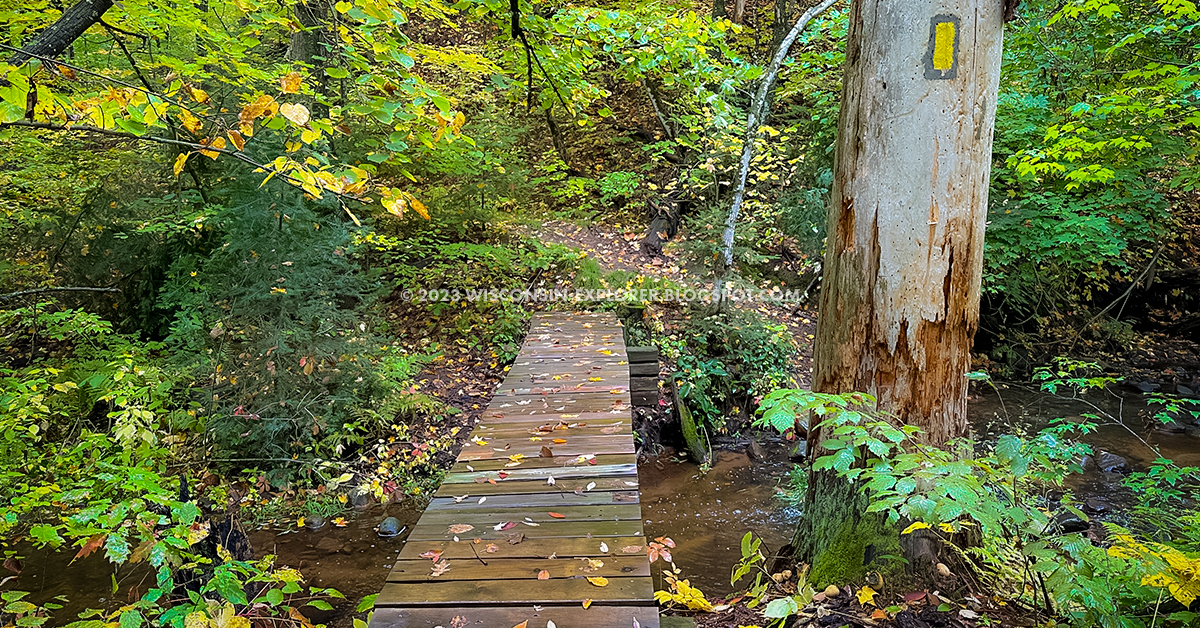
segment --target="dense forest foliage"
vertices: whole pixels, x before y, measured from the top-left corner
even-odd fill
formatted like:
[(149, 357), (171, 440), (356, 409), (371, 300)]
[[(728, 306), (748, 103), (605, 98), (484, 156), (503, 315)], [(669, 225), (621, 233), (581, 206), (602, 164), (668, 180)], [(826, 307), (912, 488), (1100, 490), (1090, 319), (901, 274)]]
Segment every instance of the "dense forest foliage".
[[(672, 368), (668, 386), (710, 442), (757, 427), (797, 437), (797, 415), (815, 410), (839, 430), (814, 464), (863, 482), (876, 510), (949, 537), (978, 536), (953, 569), (974, 574), (966, 588), (1041, 621), (1084, 626), (1194, 625), (1200, 611), (1199, 472), (1163, 459), (1121, 481), (1139, 496), (1139, 510), (1100, 541), (1055, 527), (1064, 512), (1087, 518), (1061, 487), (1089, 450), (1080, 442), (1107, 414), (935, 448), (861, 407), (868, 397), (802, 394), (811, 340), (797, 323), (820, 280), (849, 5), (838, 1), (815, 17), (789, 48), (760, 129), (746, 129), (755, 90), (803, 7), (785, 1), (706, 4), (625, 0), (590, 5), (529, 0), (82, 1), (74, 5), (44, 0), (0, 7), (0, 329), (0, 533), (11, 577), (0, 571), (0, 626), (72, 622), (10, 590), (23, 552), (48, 547), (82, 558), (102, 552), (115, 572), (149, 564), (154, 583), (121, 605), (80, 619), (81, 625), (249, 626), (253, 615), (309, 626), (300, 609), (344, 605), (338, 592), (306, 583), (298, 572), (211, 539), (242, 519), (339, 514), (352, 502), (418, 499), (438, 483), (486, 386), (512, 359), (534, 308), (613, 309), (625, 319), (631, 344), (656, 344)], [(1154, 361), (1169, 389), (1155, 399), (1155, 422), (1194, 422), (1200, 289), (1200, 11), (1190, 0), (1032, 0), (1008, 23), (996, 124), (976, 377), (1024, 381), (1081, 399)], [(661, 289), (710, 293), (716, 280), (733, 287), (790, 291), (794, 298), (751, 305), (612, 300), (558, 302), (477, 298), (476, 291)], [(811, 603), (815, 592), (800, 571), (776, 580), (748, 537), (742, 575), (761, 572), (745, 599), (781, 622)], [(728, 272), (722, 262), (722, 238), (745, 141), (755, 143)], [(605, 226), (615, 236), (587, 252), (540, 231), (547, 225)], [(679, 431), (668, 407), (639, 427), (646, 453)], [(667, 602), (703, 611), (712, 605), (673, 579)], [(876, 608), (885, 620), (901, 600), (891, 588)], [(870, 609), (879, 586), (859, 589), (858, 606)], [(605, 255), (618, 250), (635, 264), (606, 264)], [(64, 35), (71, 15), (87, 22)]]

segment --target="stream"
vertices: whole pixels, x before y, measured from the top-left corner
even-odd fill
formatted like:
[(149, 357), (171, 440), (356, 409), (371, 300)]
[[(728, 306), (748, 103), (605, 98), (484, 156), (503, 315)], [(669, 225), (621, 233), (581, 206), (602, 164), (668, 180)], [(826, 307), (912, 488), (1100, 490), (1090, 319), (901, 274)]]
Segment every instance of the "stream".
[[(677, 544), (672, 556), (686, 578), (715, 600), (733, 592), (728, 575), (740, 556), (739, 542), (746, 531), (753, 531), (771, 552), (787, 544), (800, 513), (777, 498), (777, 487), (785, 484), (793, 463), (787, 459), (788, 443), (774, 436), (758, 435), (763, 452), (761, 460), (751, 460), (744, 447), (715, 452), (710, 471), (702, 473), (697, 465), (665, 454), (639, 465), (641, 500), (647, 538), (669, 536)], [(294, 523), (266, 527), (250, 533), (257, 555), (275, 554), (278, 565), (299, 568), (314, 586), (338, 588), (348, 599), (329, 612), (306, 611), (314, 621), (327, 621), (331, 626), (350, 627), (353, 606), (364, 596), (379, 592), (406, 535), (385, 539), (377, 536), (374, 528), (384, 516), (393, 516), (410, 528), (421, 512), (408, 501), (385, 508), (377, 507), (348, 516), (345, 528), (328, 525), (318, 530), (296, 529)], [(113, 595), (114, 571), (99, 553), (71, 563), (71, 553), (16, 547), (24, 559), (21, 574), (3, 588), (31, 591), (30, 601), (41, 603), (61, 594), (70, 600), (48, 625), (64, 625), (86, 608), (114, 608), (140, 596), (154, 581), (146, 565), (125, 566), (114, 575), (119, 591)], [(1184, 424), (1165, 430), (1151, 423), (1140, 392), (1118, 389), (1102, 395), (1096, 406), (1119, 417), (1133, 430), (1107, 425), (1085, 439), (1096, 449), (1119, 455), (1134, 469), (1145, 469), (1155, 457), (1141, 438), (1181, 465), (1200, 465), (1200, 427)], [(1014, 388), (974, 395), (968, 409), (976, 436), (985, 439), (1021, 425), (1036, 430), (1055, 417), (1077, 418), (1096, 409), (1084, 403)], [(1121, 474), (1101, 472), (1095, 465), (1068, 481), (1077, 498), (1092, 510), (1116, 521), (1131, 497), (1120, 484)]]

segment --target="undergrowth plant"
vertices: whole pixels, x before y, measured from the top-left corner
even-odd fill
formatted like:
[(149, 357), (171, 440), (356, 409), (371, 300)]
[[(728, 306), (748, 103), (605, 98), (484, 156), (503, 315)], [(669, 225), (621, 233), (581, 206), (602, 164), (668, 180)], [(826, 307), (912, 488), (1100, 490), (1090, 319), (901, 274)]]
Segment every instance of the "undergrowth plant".
[[(990, 443), (959, 439), (937, 448), (924, 442), (917, 427), (896, 424), (891, 418), (874, 410), (875, 399), (862, 393), (836, 395), (782, 389), (765, 398), (758, 424), (784, 430), (793, 426), (797, 413), (814, 413), (826, 438), (818, 444), (812, 470), (830, 471), (859, 486), (869, 499), (868, 512), (880, 513), (904, 535), (918, 532), (936, 537), (958, 562), (1011, 602), (1079, 626), (1131, 627), (1152, 625), (1159, 618), (1193, 623), (1198, 617), (1187, 609), (1195, 599), (1197, 564), (1178, 547), (1137, 538), (1133, 532), (1105, 523), (1112, 541), (1099, 543), (1079, 532), (1065, 532), (1059, 525), (1065, 515), (1088, 521), (1063, 484), (1069, 474), (1081, 472), (1080, 459), (1093, 450), (1078, 440), (1097, 428), (1088, 418), (1078, 422), (1056, 419), (1039, 432), (1003, 434)], [(954, 541), (976, 528), (982, 542), (961, 548)], [(1086, 381), (1067, 382), (1052, 377), (1043, 382), (1053, 386), (1086, 385)], [(1153, 480), (1166, 479), (1164, 469), (1157, 470)], [(1140, 476), (1140, 482), (1153, 485), (1152, 476)]]

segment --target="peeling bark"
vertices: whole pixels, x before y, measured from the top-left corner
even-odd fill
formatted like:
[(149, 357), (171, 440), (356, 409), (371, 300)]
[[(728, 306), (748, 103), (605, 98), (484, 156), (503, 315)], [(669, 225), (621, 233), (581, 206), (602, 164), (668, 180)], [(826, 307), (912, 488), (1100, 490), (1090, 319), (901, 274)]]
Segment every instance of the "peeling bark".
[[(880, 410), (922, 429), (928, 441), (937, 445), (967, 434), (966, 401), (971, 341), (978, 325), (984, 232), (1003, 31), (1001, 0), (950, 0), (946, 2), (879, 0), (852, 4), (844, 79), (814, 365), (814, 391), (838, 393), (862, 390), (878, 397)], [(837, 490), (811, 490), (809, 512), (823, 513), (800, 532), (810, 559), (830, 550), (830, 530), (861, 515), (831, 501), (847, 503)], [(829, 486), (815, 477), (811, 487)]]

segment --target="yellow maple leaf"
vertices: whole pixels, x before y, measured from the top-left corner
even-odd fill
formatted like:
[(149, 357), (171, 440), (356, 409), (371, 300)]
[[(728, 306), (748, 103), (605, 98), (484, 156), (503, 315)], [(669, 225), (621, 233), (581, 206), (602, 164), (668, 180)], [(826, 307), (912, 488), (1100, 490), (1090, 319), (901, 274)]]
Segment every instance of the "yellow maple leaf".
[(175, 176), (179, 176), (183, 169), (185, 165), (189, 155), (189, 153), (180, 153), (174, 161), (173, 167), (173, 171)]
[(860, 604), (861, 605), (865, 606), (869, 604), (873, 606), (875, 605), (874, 598), (877, 592), (869, 586), (864, 586), (857, 592), (856, 596)]

